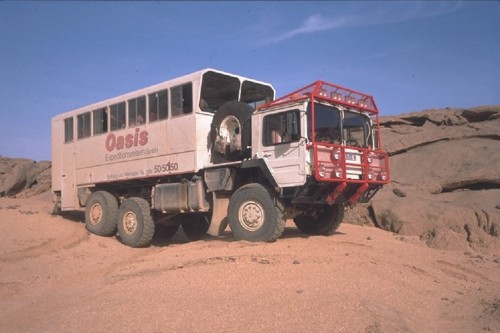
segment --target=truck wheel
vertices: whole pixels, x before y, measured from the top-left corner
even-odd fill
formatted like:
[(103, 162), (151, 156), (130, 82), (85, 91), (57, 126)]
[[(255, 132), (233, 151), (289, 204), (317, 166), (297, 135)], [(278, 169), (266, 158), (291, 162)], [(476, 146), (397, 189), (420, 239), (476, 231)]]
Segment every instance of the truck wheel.
[(196, 214), (192, 214), (186, 217), (191, 221), (182, 223), (182, 227), (184, 232), (189, 239), (193, 240), (201, 240), (208, 230), (210, 222), (209, 218), (206, 214), (198, 213)]
[(228, 102), (221, 106), (214, 116), (212, 122), (210, 135), (212, 159), (213, 163), (222, 163), (232, 161), (240, 160), (250, 155), (251, 133), (251, 116), (254, 110), (250, 105), (242, 102)]
[(121, 205), (118, 212), (118, 230), (120, 238), (123, 243), (132, 247), (143, 247), (149, 245), (154, 233), (155, 227), (148, 202), (145, 199), (137, 197), (133, 197), (125, 200)]
[(276, 199), (266, 188), (259, 184), (248, 184), (238, 189), (231, 197), (229, 202), (227, 218), (231, 229), (237, 239), (249, 241), (265, 241), (270, 242), (275, 240), (281, 235), (284, 230), (286, 221), (284, 217), (284, 211), (281, 202)]
[(315, 213), (298, 215), (294, 219), (295, 224), (299, 230), (306, 234), (315, 235), (332, 235), (338, 228), (343, 220), (344, 212), (344, 205), (325, 205), (320, 209), (316, 210)]
[(92, 193), (86, 205), (85, 216), (85, 221), (87, 230), (94, 234), (101, 236), (110, 236), (115, 233), (117, 224), (118, 206), (116, 198), (110, 193), (103, 191), (98, 191), (93, 193)]

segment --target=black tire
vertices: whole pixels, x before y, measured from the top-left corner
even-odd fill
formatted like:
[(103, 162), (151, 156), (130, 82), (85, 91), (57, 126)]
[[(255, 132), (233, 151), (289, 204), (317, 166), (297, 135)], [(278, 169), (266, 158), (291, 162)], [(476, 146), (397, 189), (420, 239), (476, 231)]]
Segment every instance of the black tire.
[(155, 233), (161, 237), (163, 239), (167, 240), (172, 238), (177, 232), (179, 228), (179, 225), (170, 225), (156, 224), (155, 227)]
[(256, 242), (261, 241), (268, 242), (275, 241), (284, 231), (286, 221), (284, 217), (284, 211), (282, 203), (269, 191), (263, 186), (259, 184), (248, 184), (238, 189), (231, 197), (229, 202), (227, 218), (231, 229), (234, 235), (237, 239)]
[(123, 243), (132, 247), (143, 247), (149, 245), (153, 237), (155, 229), (155, 225), (152, 217), (150, 208), (148, 203), (145, 199), (137, 197), (132, 197), (122, 202), (118, 212), (118, 223), (117, 225), (120, 238)]
[(117, 225), (118, 203), (115, 197), (110, 193), (103, 191), (98, 191), (93, 193), (92, 193), (86, 205), (85, 216), (85, 221), (87, 230), (92, 233), (101, 236), (111, 236), (115, 234)]
[(182, 224), (182, 228), (187, 237), (193, 240), (199, 240), (203, 238), (208, 230), (210, 223), (209, 217), (207, 214), (199, 213), (191, 214), (184, 217), (184, 221)]
[[(210, 134), (212, 161), (214, 163), (221, 163), (240, 160), (249, 157), (251, 151), (250, 147), (251, 143), (251, 116), (254, 110), (250, 105), (242, 102), (227, 102), (219, 108), (219, 109), (215, 114), (212, 121)], [(221, 131), (221, 125), (227, 123), (228, 119), (235, 120), (238, 124), (233, 134), (239, 135), (240, 140), (237, 144), (241, 149), (232, 151), (229, 145), (222, 146), (218, 144)]]
[(313, 235), (332, 235), (338, 228), (342, 222), (344, 214), (344, 205), (324, 205), (320, 208), (319, 206), (315, 213), (298, 215), (294, 219), (295, 224), (299, 230), (306, 234)]

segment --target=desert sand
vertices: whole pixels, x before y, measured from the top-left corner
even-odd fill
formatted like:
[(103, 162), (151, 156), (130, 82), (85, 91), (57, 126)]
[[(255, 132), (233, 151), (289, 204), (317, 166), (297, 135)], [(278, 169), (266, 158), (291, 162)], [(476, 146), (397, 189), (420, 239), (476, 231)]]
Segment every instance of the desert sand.
[(81, 214), (75, 213), (64, 216), (50, 216), (52, 206), (50, 192), (29, 199), (0, 198), (0, 327), (6, 332), (277, 332), (500, 332), (500, 259), (497, 255), (468, 251), (439, 250), (428, 247), (420, 237), (399, 235), (372, 227), (343, 224), (333, 236), (305, 237), (290, 223), (281, 239), (273, 243), (252, 243), (234, 240), (229, 232), (219, 239), (210, 237), (190, 243), (181, 231), (170, 241), (155, 238), (152, 246), (135, 250), (122, 244), (114, 237), (106, 238), (93, 235), (86, 231)]
[(136, 249), (121, 244), (116, 237), (100, 237), (86, 232), (83, 213), (75, 212), (59, 216), (50, 215), (53, 206), (50, 188), (50, 162), (0, 157), (0, 332), (7, 332), (384, 332), (500, 332), (500, 154), (500, 105), (465, 109), (447, 109), (429, 110), (381, 119), (384, 149), (390, 153), (391, 181), (371, 201), (348, 210), (343, 223), (335, 234), (329, 237), (302, 235), (289, 220), (283, 236), (273, 243), (252, 243), (234, 240), (229, 230), (220, 238), (208, 237), (196, 242), (189, 241), (181, 229), (171, 241), (155, 236), (151, 247)]

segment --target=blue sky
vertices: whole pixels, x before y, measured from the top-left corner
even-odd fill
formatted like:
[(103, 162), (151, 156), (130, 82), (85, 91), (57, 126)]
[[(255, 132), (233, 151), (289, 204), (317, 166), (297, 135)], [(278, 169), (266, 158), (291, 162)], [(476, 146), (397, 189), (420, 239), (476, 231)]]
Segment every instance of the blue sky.
[(50, 120), (54, 115), (205, 68), (210, 67), (272, 83), (280, 96), (320, 79), (341, 85), (373, 95), (382, 115), (392, 115), (440, 107), (466, 107), (500, 104), (500, 1), (440, 2), (346, 2), (287, 2), (0, 2), (0, 115), (0, 156), (50, 160)]

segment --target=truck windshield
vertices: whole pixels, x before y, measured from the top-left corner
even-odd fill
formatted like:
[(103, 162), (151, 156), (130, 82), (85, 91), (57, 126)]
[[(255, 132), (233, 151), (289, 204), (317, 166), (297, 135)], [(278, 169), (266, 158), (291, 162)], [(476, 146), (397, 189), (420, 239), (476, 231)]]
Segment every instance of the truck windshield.
[(246, 80), (241, 83), (237, 77), (230, 76), (215, 72), (209, 71), (203, 74), (200, 97), (200, 110), (208, 112), (214, 112), (220, 108), (224, 103), (231, 101), (241, 101), (249, 104), (254, 108), (263, 103), (270, 101), (274, 98), (274, 91), (270, 86)]
[[(371, 144), (370, 125), (370, 119), (366, 116), (357, 112), (349, 111), (343, 111), (336, 107), (315, 103), (314, 112), (315, 112), (314, 135), (313, 141), (320, 142), (338, 144), (343, 144), (348, 146), (361, 147), (367, 148)], [(309, 124), (313, 123), (309, 105), (308, 116)], [(311, 138), (311, 132), (312, 126), (309, 126), (309, 137)]]

